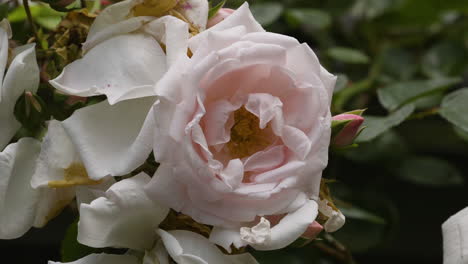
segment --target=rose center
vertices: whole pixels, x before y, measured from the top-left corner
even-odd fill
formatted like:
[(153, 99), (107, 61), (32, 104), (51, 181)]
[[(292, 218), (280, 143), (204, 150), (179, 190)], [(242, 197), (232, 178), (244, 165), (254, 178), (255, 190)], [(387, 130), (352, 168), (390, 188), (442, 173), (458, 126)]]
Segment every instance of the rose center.
[(234, 124), (230, 131), (230, 141), (226, 145), (229, 154), (231, 158), (244, 158), (264, 149), (273, 143), (272, 133), (268, 124), (265, 129), (261, 129), (259, 123), (259, 118), (247, 110), (243, 106), (232, 114), (234, 114)]
[(69, 167), (64, 170), (64, 180), (50, 181), (48, 182), (48, 186), (52, 188), (57, 188), (70, 187), (80, 185), (94, 185), (101, 184), (102, 180), (97, 181), (90, 179), (84, 167), (81, 163), (72, 163)]

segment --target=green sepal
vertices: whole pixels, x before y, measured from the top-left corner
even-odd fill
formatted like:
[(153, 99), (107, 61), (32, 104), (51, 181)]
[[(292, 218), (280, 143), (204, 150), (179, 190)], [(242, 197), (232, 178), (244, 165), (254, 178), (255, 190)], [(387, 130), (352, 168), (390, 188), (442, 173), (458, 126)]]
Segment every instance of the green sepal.
[(50, 118), (50, 114), (46, 107), (46, 105), (42, 99), (38, 96), (29, 92), (25, 92), (17, 101), (14, 108), (14, 114), (16, 119), (21, 123), (23, 127), (29, 130), (33, 131), (41, 127), (44, 122)]
[(331, 133), (332, 138), (334, 137), (346, 127), (349, 123), (353, 121), (354, 120), (332, 120), (331, 129), (332, 132)]
[[(216, 6), (212, 7), (209, 9), (208, 18), (209, 19), (215, 16), (220, 9), (225, 5), (226, 1), (227, 0), (222, 0), (224, 1), (219, 2)], [(210, 1), (210, 5), (211, 7), (211, 3)]]
[(355, 109), (357, 110), (353, 110), (348, 112), (341, 113), (344, 114), (351, 114), (355, 115), (362, 116), (362, 114), (368, 109)]

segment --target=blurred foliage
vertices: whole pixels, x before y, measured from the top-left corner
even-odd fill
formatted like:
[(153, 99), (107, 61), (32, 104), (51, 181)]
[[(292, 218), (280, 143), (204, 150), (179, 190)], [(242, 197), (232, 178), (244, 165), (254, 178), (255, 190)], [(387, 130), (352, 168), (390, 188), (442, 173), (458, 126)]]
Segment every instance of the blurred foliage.
[[(429, 263), (427, 258), (440, 257), (440, 225), (449, 215), (451, 205), (468, 203), (468, 201), (448, 200), (452, 192), (461, 192), (467, 179), (468, 135), (468, 87), (468, 60), (468, 0), (250, 0), (250, 5), (255, 17), (267, 30), (296, 37), (299, 41), (309, 43), (323, 66), (338, 77), (332, 104), (333, 115), (356, 109), (367, 109), (364, 115), (366, 128), (357, 139), (358, 147), (332, 150), (329, 165), (323, 176), (334, 181), (330, 185), (336, 204), (347, 217), (347, 224), (335, 234), (322, 234), (319, 239), (298, 248), (293, 247), (271, 252), (252, 252), (261, 263), (314, 263), (321, 264), (344, 263), (362, 263), (376, 254), (380, 263), (402, 263), (409, 255), (385, 261), (385, 256), (393, 256), (409, 250), (414, 256), (406, 263)], [(88, 11), (61, 12), (51, 1), (36, 2), (31, 8), (33, 20), (37, 27), (37, 48), (41, 74), (41, 86), (36, 96), (19, 98), (16, 116), (26, 124), (32, 114), (40, 127), (50, 116), (62, 121), (78, 108), (101, 101), (102, 97), (84, 99), (68, 97), (54, 90), (46, 81), (60, 73), (64, 66), (81, 56), (81, 45), (100, 5), (100, 1), (88, 1)], [(0, 19), (7, 17), (11, 22), (14, 34), (12, 43), (22, 44), (34, 41), (32, 31), (23, 7), (16, 1), (0, 2)], [(237, 8), (245, 0), (227, 0), (225, 7)], [(25, 125), (16, 137), (30, 134), (30, 128)], [(32, 109), (31, 98), (36, 100), (42, 111)], [(76, 224), (68, 232), (67, 241), (76, 233)], [(70, 259), (78, 257), (81, 253), (72, 251)], [(210, 6), (215, 7), (223, 1), (213, 0)], [(79, 7), (79, 1), (75, 1), (68, 9)], [(430, 205), (434, 211), (422, 210)], [(437, 206), (433, 201), (438, 201), (443, 205)], [(70, 253), (70, 247), (61, 249)], [(424, 219), (430, 222), (426, 227)]]
[[(465, 161), (468, 155), (468, 88), (462, 88), (468, 86), (468, 1), (456, 0), (449, 1), (427, 0), (356, 0), (352, 1), (300, 0), (255, 0), (249, 1), (255, 17), (267, 30), (294, 36), (302, 42), (307, 42), (318, 56), (322, 65), (338, 77), (332, 107), (333, 115), (356, 109), (367, 109), (364, 115), (366, 128), (357, 139), (358, 147), (342, 150), (333, 150), (325, 177), (337, 181), (329, 186), (337, 198), (337, 204), (347, 217), (347, 222), (343, 229), (332, 235), (352, 251), (363, 259), (374, 254), (399, 254), (397, 244), (409, 237), (421, 244), (425, 243), (416, 232), (402, 234), (401, 222), (409, 218), (420, 218), (422, 208), (409, 215), (406, 209), (403, 216), (399, 208), (398, 189), (414, 190), (414, 199), (424, 205), (424, 198), (417, 195), (416, 190), (426, 190), (437, 197), (447, 190), (461, 191), (467, 178)], [(288, 256), (290, 263), (355, 263), (351, 260), (341, 258), (336, 248), (328, 250), (311, 243), (307, 247), (310, 253), (300, 253), (303, 257), (294, 257), (290, 249), (278, 252), (264, 253), (257, 255), (261, 263), (287, 263), (280, 256)], [(439, 221), (434, 224), (429, 220), (434, 229), (429, 232), (434, 243), (429, 245), (441, 246)], [(235, 8), (244, 1), (231, 0), (226, 4)], [(431, 254), (427, 253), (428, 259), (440, 256), (440, 248), (435, 248), (436, 252)], [(415, 255), (410, 263), (429, 263)], [(468, 203), (468, 198), (464, 201), (440, 201), (444, 204)], [(444, 219), (448, 218), (449, 205), (439, 218)], [(411, 244), (414, 250), (425, 252), (421, 245)], [(436, 258), (433, 263), (441, 263)]]

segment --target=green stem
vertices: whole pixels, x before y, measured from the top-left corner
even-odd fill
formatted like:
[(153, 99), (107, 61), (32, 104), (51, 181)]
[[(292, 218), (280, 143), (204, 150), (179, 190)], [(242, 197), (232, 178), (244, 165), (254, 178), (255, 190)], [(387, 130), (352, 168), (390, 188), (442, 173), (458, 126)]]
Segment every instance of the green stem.
[(28, 0), (23, 0), (23, 4), (25, 9), (26, 14), (27, 14), (28, 21), (33, 31), (34, 37), (35, 37), (35, 41), (38, 42), (39, 40), (37, 33), (36, 27), (33, 21), (32, 15), (30, 9)]
[(436, 115), (440, 109), (441, 108), (435, 107), (437, 108), (434, 108), (427, 110), (421, 112), (415, 113), (409, 116), (406, 120), (413, 120), (422, 119), (426, 117)]
[[(374, 86), (375, 82), (381, 71), (382, 61), (382, 57), (381, 55), (376, 58), (374, 62), (371, 66), (368, 73), (368, 77), (365, 79), (355, 83), (348, 87), (335, 94), (333, 102), (333, 108), (334, 112), (339, 113), (344, 112), (344, 108), (347, 102), (355, 96), (360, 93), (365, 92), (371, 90)], [(382, 51), (386, 50), (388, 45), (384, 44), (381, 48)], [(381, 51), (380, 54), (384, 54)]]

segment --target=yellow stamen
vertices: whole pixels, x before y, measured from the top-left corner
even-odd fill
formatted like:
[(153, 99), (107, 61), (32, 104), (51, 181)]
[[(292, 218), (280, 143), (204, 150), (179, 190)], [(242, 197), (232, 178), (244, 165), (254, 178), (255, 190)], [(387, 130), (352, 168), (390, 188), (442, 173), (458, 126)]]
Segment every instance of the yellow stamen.
[(259, 124), (259, 118), (242, 107), (234, 112), (234, 125), (231, 129), (230, 141), (226, 145), (228, 151), (232, 159), (247, 157), (255, 153), (264, 149), (273, 143), (270, 130), (268, 126), (264, 129), (260, 129)]
[(48, 186), (52, 188), (59, 188), (76, 186), (81, 185), (95, 185), (99, 184), (103, 181), (98, 179), (98, 181), (90, 179), (84, 167), (81, 163), (72, 163), (68, 168), (64, 170), (64, 180), (49, 181)]

